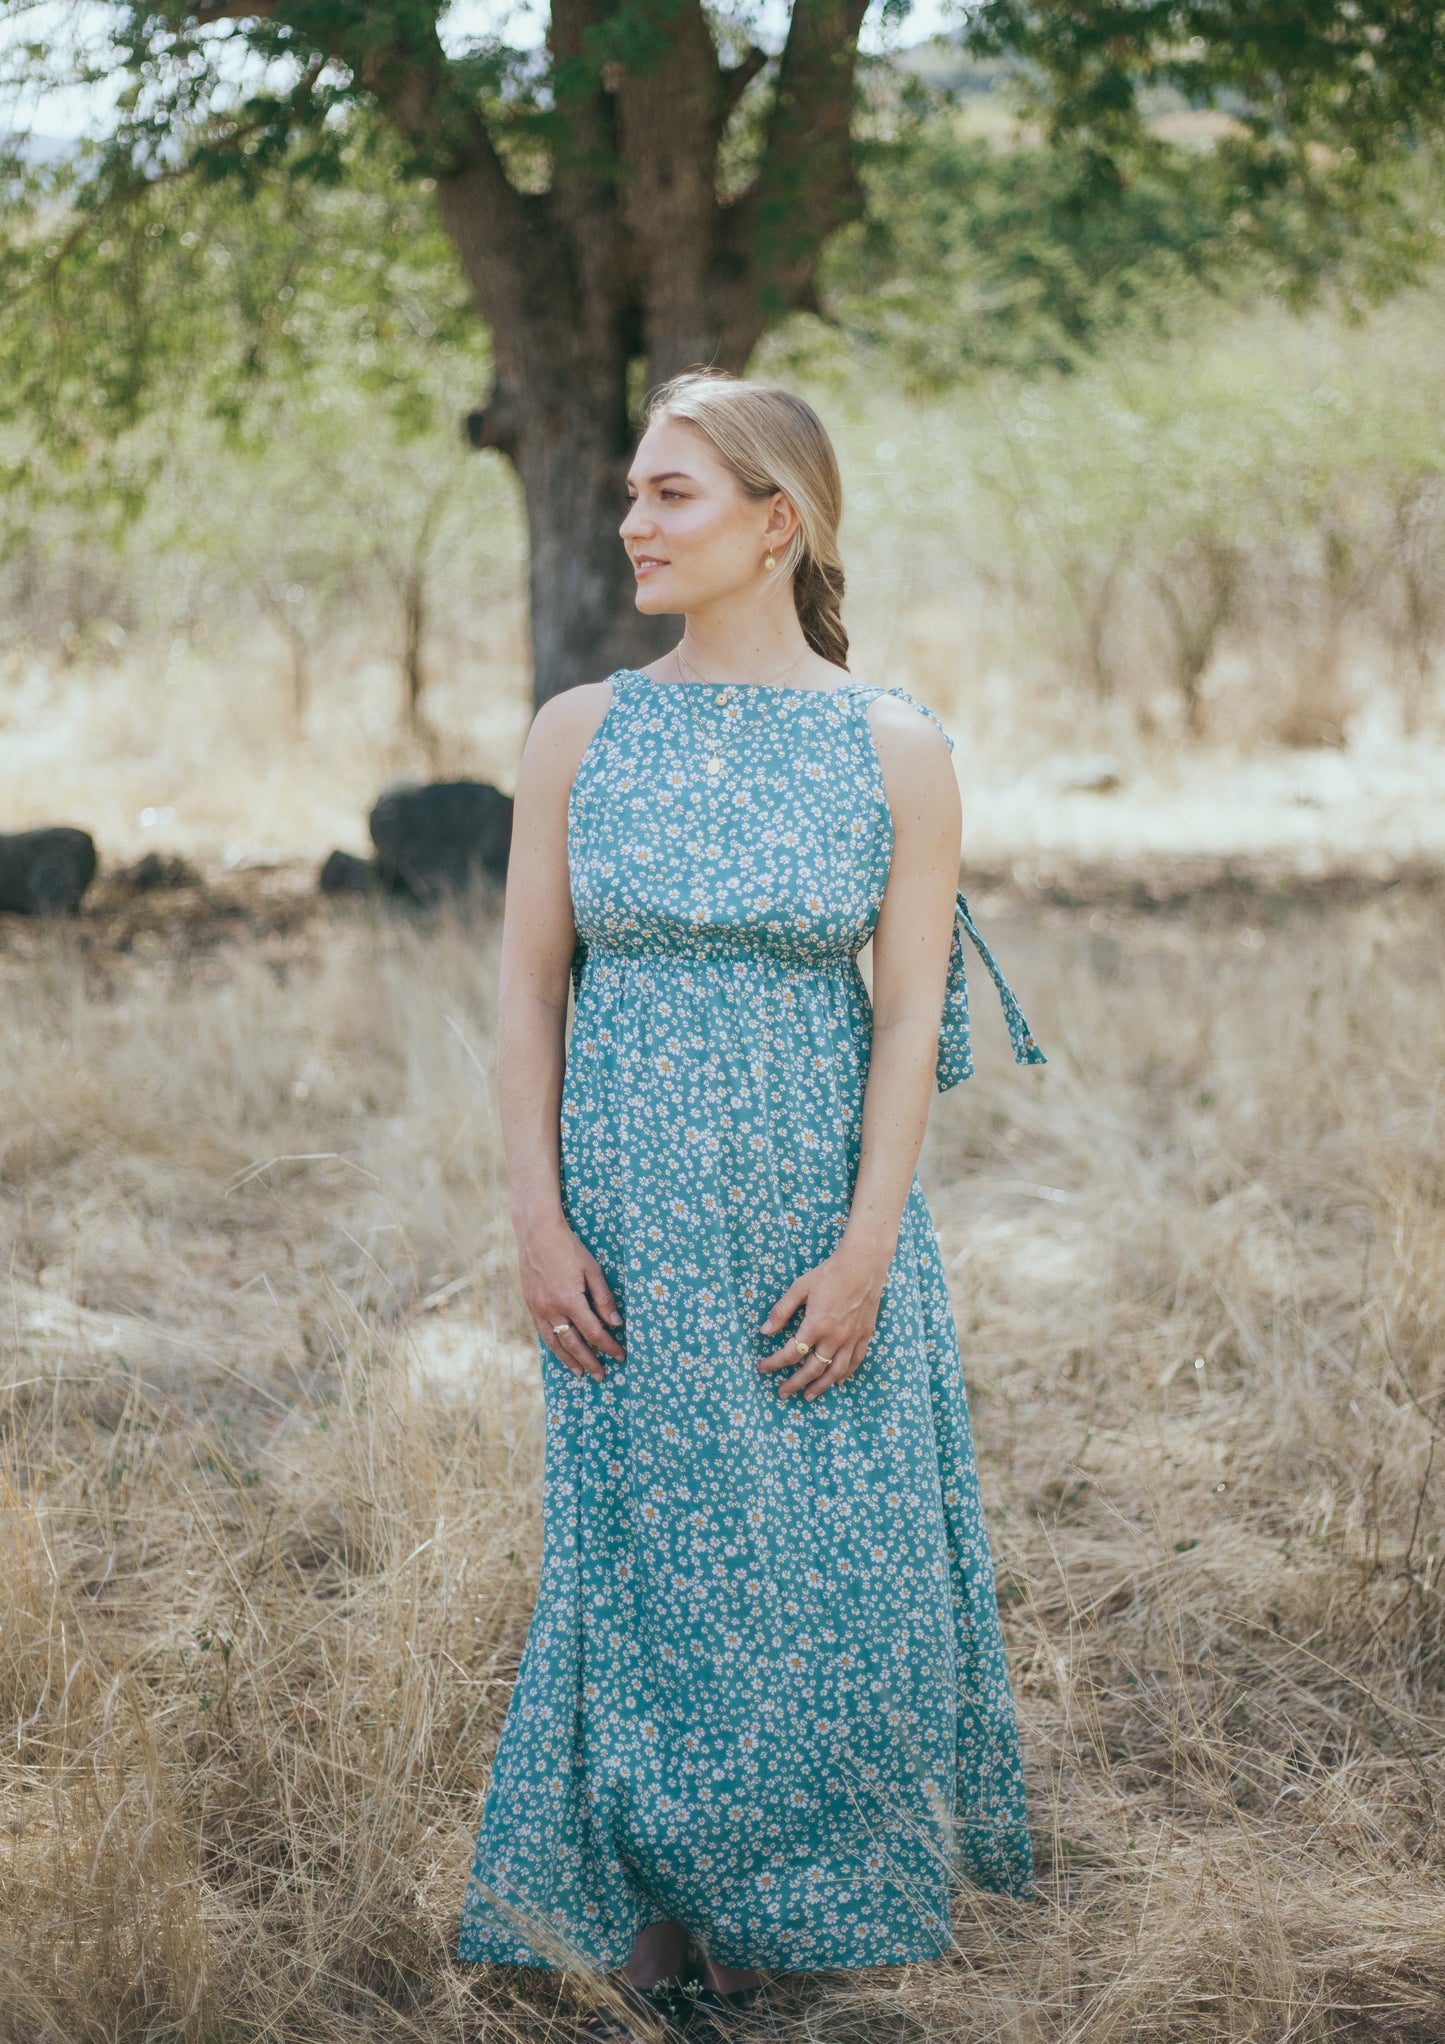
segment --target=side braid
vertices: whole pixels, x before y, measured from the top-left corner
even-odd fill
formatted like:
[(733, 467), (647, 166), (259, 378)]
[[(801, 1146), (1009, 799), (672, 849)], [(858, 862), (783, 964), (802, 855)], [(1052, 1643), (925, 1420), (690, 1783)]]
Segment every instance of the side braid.
[(798, 617), (809, 646), (824, 659), (846, 670), (849, 642), (841, 617), (845, 578), (841, 563), (825, 564), (805, 552), (794, 575), (794, 598)]

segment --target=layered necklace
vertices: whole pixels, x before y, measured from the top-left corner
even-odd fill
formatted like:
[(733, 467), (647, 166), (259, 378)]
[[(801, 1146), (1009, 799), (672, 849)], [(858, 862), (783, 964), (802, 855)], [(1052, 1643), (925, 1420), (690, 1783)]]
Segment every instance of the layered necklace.
[[(809, 649), (806, 643), (799, 655), (766, 683), (719, 686), (698, 673), (684, 655), (680, 644), (673, 649), (675, 662), (692, 683), (714, 689), (713, 702), (721, 707), (730, 705), (735, 692), (743, 693), (756, 688), (777, 686), (801, 664)], [(719, 737), (715, 734), (708, 737), (709, 754), (704, 770), (709, 779), (715, 779), (722, 774), (724, 767)], [(728, 709), (729, 720), (735, 733), (748, 720), (737, 707)]]

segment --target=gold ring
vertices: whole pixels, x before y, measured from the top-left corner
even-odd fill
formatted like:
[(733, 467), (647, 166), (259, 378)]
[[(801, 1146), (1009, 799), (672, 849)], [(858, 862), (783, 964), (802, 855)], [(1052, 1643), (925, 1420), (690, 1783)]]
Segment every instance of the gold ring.
[(816, 1354), (816, 1359), (822, 1362), (827, 1366), (832, 1366), (834, 1358), (829, 1356), (823, 1355), (819, 1350)]
[(794, 1344), (799, 1354), (805, 1356), (811, 1352), (812, 1345), (804, 1342), (799, 1337), (794, 1337)]
[(571, 1330), (571, 1323), (564, 1320), (553, 1327), (554, 1334), (562, 1334)]

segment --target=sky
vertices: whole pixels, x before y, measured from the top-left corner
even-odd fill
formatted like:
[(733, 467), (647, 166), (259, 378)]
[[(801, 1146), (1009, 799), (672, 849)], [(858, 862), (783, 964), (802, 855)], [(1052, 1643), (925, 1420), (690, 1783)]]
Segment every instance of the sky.
[[(8, 92), (0, 104), (0, 129), (59, 139), (73, 138), (103, 127), (120, 81), (114, 85), (47, 93), (42, 100), (31, 92), (20, 99)], [(27, 0), (27, 5), (0, 0), (0, 70), (8, 54), (28, 43), (40, 43), (59, 50), (71, 35), (99, 32), (108, 10), (94, 0)], [(450, 49), (460, 49), (474, 36), (504, 31), (517, 46), (540, 41), (546, 17), (545, 0), (454, 0), (443, 21), (443, 40)], [(928, 40), (959, 19), (959, 0), (916, 0), (905, 28), (886, 33), (880, 25), (881, 7), (875, 0), (865, 21), (862, 43), (871, 52)], [(765, 47), (779, 47), (788, 17), (787, 0), (753, 0), (754, 32)]]

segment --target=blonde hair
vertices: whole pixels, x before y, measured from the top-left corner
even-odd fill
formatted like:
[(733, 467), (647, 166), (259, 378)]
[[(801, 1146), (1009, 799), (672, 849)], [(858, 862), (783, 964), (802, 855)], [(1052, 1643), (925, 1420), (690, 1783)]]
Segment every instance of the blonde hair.
[(806, 402), (785, 390), (712, 371), (693, 371), (674, 378), (652, 393), (645, 415), (648, 427), (664, 417), (686, 422), (704, 434), (749, 496), (762, 498), (781, 491), (797, 513), (799, 524), (778, 565), (792, 577), (796, 613), (809, 646), (826, 660), (847, 669), (848, 638), (840, 617), (845, 580), (836, 537), (842, 513), (842, 484), (835, 452), (821, 420)]

